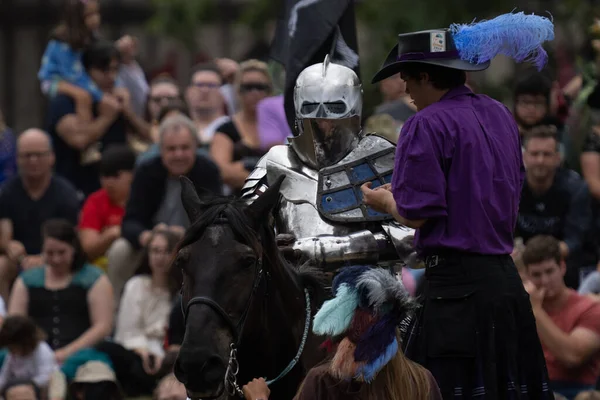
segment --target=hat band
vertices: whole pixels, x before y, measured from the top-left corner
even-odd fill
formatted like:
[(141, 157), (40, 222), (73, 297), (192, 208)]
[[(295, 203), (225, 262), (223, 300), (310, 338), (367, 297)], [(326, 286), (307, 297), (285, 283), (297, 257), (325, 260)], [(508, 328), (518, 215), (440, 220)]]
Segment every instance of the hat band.
[(434, 52), (411, 52), (402, 54), (397, 57), (397, 61), (415, 61), (419, 60), (442, 59), (451, 59), (458, 58), (459, 54), (458, 50), (450, 50), (452, 51)]

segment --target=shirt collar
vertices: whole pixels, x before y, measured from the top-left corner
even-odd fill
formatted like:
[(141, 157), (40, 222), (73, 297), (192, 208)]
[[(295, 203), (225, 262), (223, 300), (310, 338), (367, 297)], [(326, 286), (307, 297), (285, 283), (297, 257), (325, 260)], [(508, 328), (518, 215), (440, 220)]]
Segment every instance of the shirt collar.
[(447, 92), (441, 97), (440, 101), (453, 98), (462, 95), (466, 95), (473, 94), (473, 93), (469, 88), (464, 85), (462, 85), (451, 89)]

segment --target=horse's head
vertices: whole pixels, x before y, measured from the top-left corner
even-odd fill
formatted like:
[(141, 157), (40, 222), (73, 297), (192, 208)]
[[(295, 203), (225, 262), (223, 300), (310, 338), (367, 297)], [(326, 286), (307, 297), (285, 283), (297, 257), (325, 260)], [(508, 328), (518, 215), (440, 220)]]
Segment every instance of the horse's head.
[(192, 224), (186, 233), (175, 261), (175, 267), (182, 269), (184, 277), (182, 293), (182, 305), (186, 323), (185, 336), (175, 368), (176, 377), (185, 384), (191, 398), (208, 398), (217, 396), (223, 392), (225, 377), (232, 344), (238, 343), (253, 301), (259, 291), (264, 290), (266, 272), (263, 266), (270, 254), (277, 254), (273, 232), (268, 221), (271, 210), (279, 198), (279, 190), (282, 179), (272, 186), (250, 206), (239, 200), (227, 198), (206, 198), (197, 194), (192, 183), (186, 178), (182, 178), (182, 202)]

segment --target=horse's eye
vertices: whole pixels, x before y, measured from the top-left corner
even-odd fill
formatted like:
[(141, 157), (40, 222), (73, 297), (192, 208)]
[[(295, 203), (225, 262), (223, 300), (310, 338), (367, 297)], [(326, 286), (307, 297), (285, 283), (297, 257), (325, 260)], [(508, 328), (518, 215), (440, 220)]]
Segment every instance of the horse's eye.
[(249, 267), (253, 266), (256, 262), (256, 258), (253, 256), (245, 256), (242, 260), (242, 265), (245, 267)]

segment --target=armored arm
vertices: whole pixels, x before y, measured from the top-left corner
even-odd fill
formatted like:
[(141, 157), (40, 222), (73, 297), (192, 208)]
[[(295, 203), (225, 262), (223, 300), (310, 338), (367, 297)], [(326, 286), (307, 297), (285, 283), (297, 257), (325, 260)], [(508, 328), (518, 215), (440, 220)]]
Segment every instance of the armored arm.
[(386, 224), (383, 231), (374, 233), (369, 230), (363, 230), (344, 236), (325, 236), (302, 238), (294, 243), (293, 248), (301, 253), (303, 257), (310, 260), (325, 270), (334, 270), (347, 264), (373, 264), (386, 261), (396, 261), (403, 262), (409, 266), (416, 265), (416, 256), (411, 246), (413, 230), (398, 225)]
[(249, 204), (251, 203), (268, 189), (266, 162), (266, 154), (257, 163), (255, 168), (247, 178), (241, 192), (241, 198), (245, 200)]

